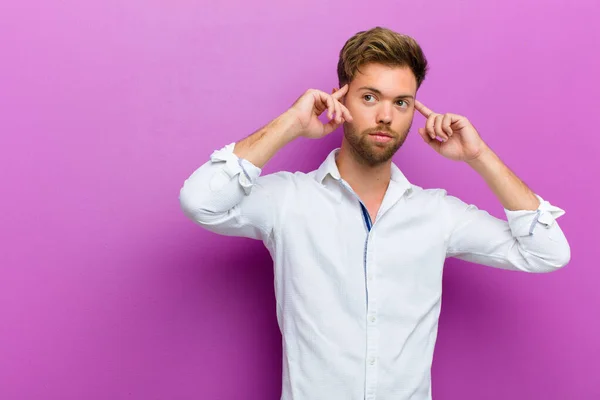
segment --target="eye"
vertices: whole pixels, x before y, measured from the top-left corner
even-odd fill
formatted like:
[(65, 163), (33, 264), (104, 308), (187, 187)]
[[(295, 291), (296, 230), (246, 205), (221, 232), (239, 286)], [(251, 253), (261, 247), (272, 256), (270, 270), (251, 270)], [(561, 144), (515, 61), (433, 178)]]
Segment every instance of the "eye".
[(374, 100), (374, 96), (370, 94), (367, 94), (363, 96), (363, 99), (368, 102), (371, 102), (371, 100)]
[(404, 100), (398, 100), (397, 103), (401, 108), (406, 108), (408, 107), (408, 103)]

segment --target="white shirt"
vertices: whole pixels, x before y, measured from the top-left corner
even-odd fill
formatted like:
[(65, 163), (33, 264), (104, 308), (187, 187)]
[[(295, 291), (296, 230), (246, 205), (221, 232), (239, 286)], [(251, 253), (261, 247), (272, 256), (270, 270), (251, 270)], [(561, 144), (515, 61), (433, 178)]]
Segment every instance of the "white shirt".
[(180, 201), (185, 214), (207, 229), (220, 234), (262, 239), (273, 259), (278, 323), (283, 337), (283, 383), (281, 400), (342, 400), (431, 400), (430, 373), (441, 305), (443, 264), (448, 256), (495, 267), (537, 273), (553, 271), (567, 264), (570, 258), (570, 247), (555, 219), (565, 212), (543, 200), (537, 211), (506, 211), (508, 222), (496, 218), (438, 189), (426, 190), (410, 184), (394, 163), (388, 188), (372, 228), (368, 213), (358, 197), (340, 176), (335, 160), (336, 148), (318, 169), (307, 174), (283, 172), (262, 176), (259, 168), (233, 154), (234, 143), (218, 151), (186, 180), (180, 194)]

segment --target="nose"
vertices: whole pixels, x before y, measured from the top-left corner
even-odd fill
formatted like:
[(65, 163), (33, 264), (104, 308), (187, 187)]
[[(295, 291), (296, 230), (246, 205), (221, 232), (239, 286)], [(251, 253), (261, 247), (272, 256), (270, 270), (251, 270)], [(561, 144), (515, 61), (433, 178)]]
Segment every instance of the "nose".
[(378, 124), (389, 125), (391, 124), (392, 120), (392, 115), (393, 109), (391, 105), (386, 102), (381, 102), (380, 105), (377, 116), (377, 120)]

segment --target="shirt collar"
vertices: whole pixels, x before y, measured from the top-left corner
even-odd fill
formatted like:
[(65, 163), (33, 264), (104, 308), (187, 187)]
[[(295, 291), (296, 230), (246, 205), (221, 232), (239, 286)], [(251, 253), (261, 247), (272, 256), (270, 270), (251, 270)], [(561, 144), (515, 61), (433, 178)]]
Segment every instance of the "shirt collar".
[[(328, 175), (335, 180), (339, 181), (341, 178), (335, 159), (340, 149), (338, 148), (332, 150), (317, 170), (315, 174), (315, 178), (320, 184), (326, 179)], [(412, 185), (396, 165), (392, 161), (391, 166), (391, 177), (390, 186), (394, 186), (394, 190), (398, 192), (399, 196), (403, 195), (408, 190), (412, 190)]]

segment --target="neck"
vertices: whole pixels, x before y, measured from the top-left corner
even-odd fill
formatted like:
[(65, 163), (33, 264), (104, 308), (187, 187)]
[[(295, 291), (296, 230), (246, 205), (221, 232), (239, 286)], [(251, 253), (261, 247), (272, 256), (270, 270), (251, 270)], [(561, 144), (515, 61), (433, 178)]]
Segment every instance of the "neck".
[(343, 139), (341, 148), (336, 159), (336, 163), (341, 176), (352, 188), (363, 201), (371, 201), (377, 199), (382, 199), (385, 194), (391, 178), (391, 160), (375, 166), (368, 165), (357, 158), (360, 157), (354, 153), (347, 142)]

